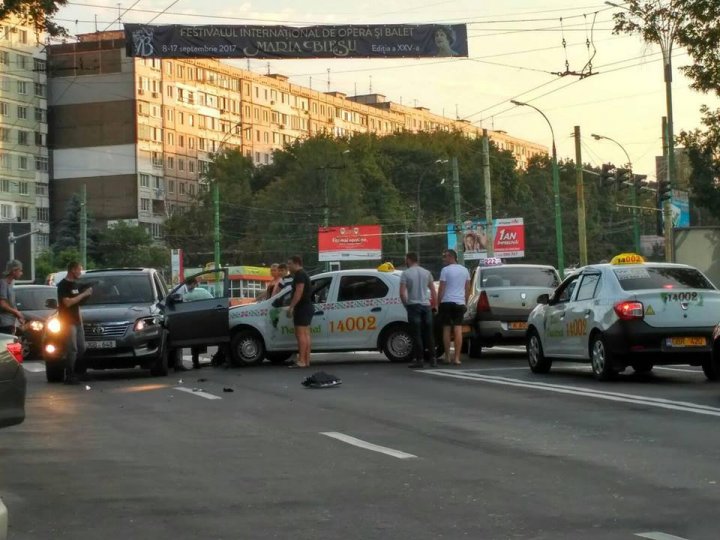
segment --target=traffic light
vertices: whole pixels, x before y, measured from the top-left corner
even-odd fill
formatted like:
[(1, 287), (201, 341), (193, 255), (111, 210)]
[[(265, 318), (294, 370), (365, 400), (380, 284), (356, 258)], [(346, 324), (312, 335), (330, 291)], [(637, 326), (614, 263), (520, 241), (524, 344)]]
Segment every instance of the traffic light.
[(609, 187), (613, 185), (615, 180), (612, 172), (615, 168), (615, 166), (611, 164), (603, 164), (600, 176), (601, 184), (602, 187)]
[(618, 189), (625, 189), (628, 185), (630, 181), (630, 177), (631, 173), (630, 169), (618, 168), (615, 172), (615, 178), (617, 182)]
[(666, 180), (659, 180), (658, 183), (658, 197), (660, 201), (664, 201), (672, 199), (672, 188), (670, 183)]
[(637, 190), (645, 187), (647, 187), (648, 184), (646, 180), (647, 179), (647, 175), (646, 175), (637, 174), (633, 175), (633, 181)]

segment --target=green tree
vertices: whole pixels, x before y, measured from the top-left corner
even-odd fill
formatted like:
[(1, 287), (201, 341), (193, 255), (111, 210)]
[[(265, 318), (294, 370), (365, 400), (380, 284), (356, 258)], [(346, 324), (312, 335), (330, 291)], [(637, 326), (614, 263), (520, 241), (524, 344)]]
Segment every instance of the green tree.
[(97, 263), (102, 267), (148, 267), (163, 268), (169, 265), (170, 257), (168, 249), (154, 244), (152, 238), (144, 228), (137, 226), (130, 225), (124, 222), (119, 223), (102, 231), (98, 239), (98, 258)]
[(60, 7), (67, 4), (67, 0), (5, 0), (0, 7), (0, 20), (13, 16), (17, 17), (28, 24), (32, 24), (40, 31), (45, 31), (53, 36), (63, 35), (67, 35), (67, 30), (50, 19), (56, 14)]

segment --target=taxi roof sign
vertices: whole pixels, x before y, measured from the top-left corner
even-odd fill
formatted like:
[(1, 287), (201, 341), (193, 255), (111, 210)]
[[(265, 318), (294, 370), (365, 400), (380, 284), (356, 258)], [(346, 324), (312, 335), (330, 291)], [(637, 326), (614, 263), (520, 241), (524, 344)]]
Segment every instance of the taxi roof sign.
[(485, 267), (501, 265), (503, 264), (501, 258), (495, 257), (490, 257), (488, 258), (480, 259), (478, 265), (482, 267)]
[(633, 253), (624, 253), (616, 256), (611, 260), (611, 265), (641, 264), (645, 263), (645, 259), (641, 256), (637, 254)]
[(396, 270), (395, 269), (394, 265), (390, 262), (385, 262), (377, 267), (377, 270), (381, 272), (393, 272)]

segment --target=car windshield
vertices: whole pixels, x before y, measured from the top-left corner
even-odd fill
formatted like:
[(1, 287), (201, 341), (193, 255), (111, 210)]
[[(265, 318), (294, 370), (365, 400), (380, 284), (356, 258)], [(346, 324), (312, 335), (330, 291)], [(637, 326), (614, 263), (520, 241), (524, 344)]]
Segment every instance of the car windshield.
[(531, 287), (554, 288), (558, 286), (560, 282), (557, 274), (553, 268), (544, 268), (501, 266), (503, 267), (489, 268), (481, 270), (481, 275), (480, 288), (523, 287)]
[(29, 289), (15, 288), (16, 303), (17, 307), (21, 311), (28, 311), (49, 309), (47, 303), (48, 300), (53, 300), (57, 301), (57, 290), (54, 288), (35, 288)]
[(93, 288), (93, 294), (84, 301), (82, 305), (152, 303), (154, 299), (152, 286), (149, 276), (145, 274), (127, 275), (112, 274), (108, 275), (86, 275), (79, 282), (81, 290), (89, 286)]
[(629, 291), (655, 289), (715, 289), (712, 283), (707, 280), (704, 275), (694, 268), (682, 268), (645, 266), (639, 267), (615, 268), (614, 272), (622, 288)]

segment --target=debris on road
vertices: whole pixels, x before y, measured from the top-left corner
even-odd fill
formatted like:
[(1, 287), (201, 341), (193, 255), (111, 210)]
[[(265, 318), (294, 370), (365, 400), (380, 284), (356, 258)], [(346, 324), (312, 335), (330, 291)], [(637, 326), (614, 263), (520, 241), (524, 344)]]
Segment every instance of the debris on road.
[(223, 392), (228, 392), (226, 393), (234, 392), (234, 390), (233, 388), (225, 387), (223, 388)]
[(337, 376), (320, 371), (306, 378), (301, 384), (309, 388), (329, 388), (339, 386), (343, 381)]

